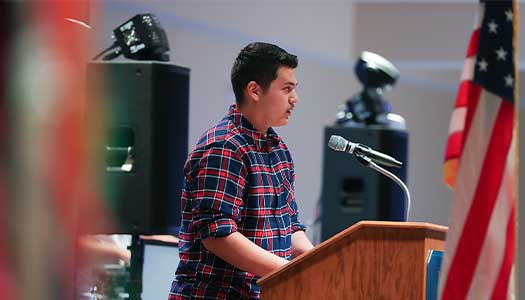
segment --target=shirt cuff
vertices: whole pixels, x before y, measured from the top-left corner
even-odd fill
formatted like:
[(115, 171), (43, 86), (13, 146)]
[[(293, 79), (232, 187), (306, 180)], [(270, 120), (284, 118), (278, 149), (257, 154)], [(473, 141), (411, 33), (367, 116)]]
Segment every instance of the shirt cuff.
[(292, 233), (294, 233), (298, 231), (304, 231), (305, 233), (306, 229), (306, 226), (300, 223), (294, 223), (293, 225), (292, 223), (291, 230), (292, 228)]
[(211, 237), (215, 238), (224, 237), (229, 235), (237, 231), (237, 226), (236, 222), (232, 219), (228, 218), (222, 218), (213, 220), (207, 223), (202, 225), (198, 230), (201, 240)]

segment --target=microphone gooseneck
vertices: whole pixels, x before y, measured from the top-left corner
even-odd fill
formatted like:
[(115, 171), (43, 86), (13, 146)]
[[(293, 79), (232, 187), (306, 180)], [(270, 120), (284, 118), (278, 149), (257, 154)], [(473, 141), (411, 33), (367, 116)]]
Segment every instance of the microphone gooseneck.
[[(408, 221), (411, 203), (410, 193), (407, 187), (402, 180), (387, 170), (377, 165), (376, 162), (389, 166), (393, 166), (398, 167), (402, 165), (402, 163), (387, 155), (373, 150), (369, 147), (347, 141), (346, 139), (336, 135), (332, 135), (329, 140), (328, 144), (329, 148), (339, 152), (346, 152), (354, 155), (360, 163), (384, 175), (392, 180), (401, 187), (405, 195), (406, 203), (405, 201), (406, 208), (406, 212), (404, 217), (405, 221)], [(372, 153), (370, 157), (361, 151), (360, 152), (361, 147), (365, 147), (369, 150), (367, 153)], [(399, 164), (395, 164), (391, 161), (383, 161), (388, 157)], [(377, 153), (384, 155), (377, 159)]]

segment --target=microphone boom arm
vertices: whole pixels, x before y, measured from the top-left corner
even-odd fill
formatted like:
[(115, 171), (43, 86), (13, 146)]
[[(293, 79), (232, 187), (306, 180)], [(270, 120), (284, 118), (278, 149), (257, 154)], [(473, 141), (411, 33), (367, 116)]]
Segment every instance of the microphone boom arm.
[(406, 212), (404, 217), (405, 221), (408, 221), (410, 209), (411, 201), (410, 193), (406, 185), (397, 176), (385, 169), (379, 166), (375, 163), (368, 157), (360, 153), (356, 153), (355, 155), (360, 163), (367, 167), (368, 167), (384, 175), (392, 180), (398, 184), (402, 189), (405, 195)]

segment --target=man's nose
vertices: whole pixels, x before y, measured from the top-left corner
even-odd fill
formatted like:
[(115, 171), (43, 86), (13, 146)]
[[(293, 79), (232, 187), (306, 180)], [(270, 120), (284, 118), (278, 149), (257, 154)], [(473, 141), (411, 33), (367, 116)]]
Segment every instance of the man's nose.
[(299, 100), (299, 99), (297, 94), (294, 94), (289, 100), (290, 104), (294, 104), (300, 101)]

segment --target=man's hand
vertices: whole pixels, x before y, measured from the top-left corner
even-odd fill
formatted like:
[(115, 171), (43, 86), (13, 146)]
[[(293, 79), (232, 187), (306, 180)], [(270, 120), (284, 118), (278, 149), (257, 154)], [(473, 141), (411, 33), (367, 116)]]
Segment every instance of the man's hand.
[(294, 258), (313, 248), (313, 246), (306, 235), (305, 235), (304, 231), (296, 231), (296, 232), (292, 234), (292, 257)]

